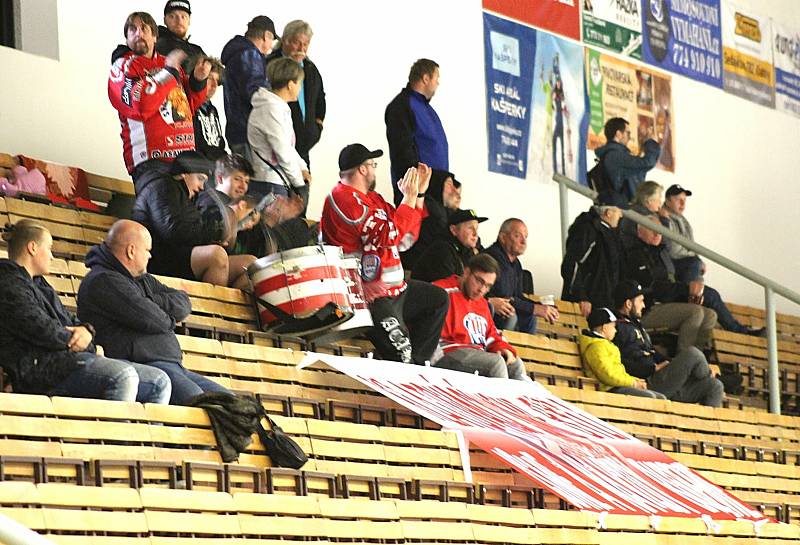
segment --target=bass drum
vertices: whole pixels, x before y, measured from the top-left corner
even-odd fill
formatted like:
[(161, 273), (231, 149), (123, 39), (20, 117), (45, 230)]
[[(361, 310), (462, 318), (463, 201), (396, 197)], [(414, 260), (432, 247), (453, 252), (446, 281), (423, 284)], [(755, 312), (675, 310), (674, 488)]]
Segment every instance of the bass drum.
[(351, 304), (346, 278), (348, 273), (344, 270), (341, 248), (333, 246), (309, 246), (276, 253), (259, 259), (249, 266), (247, 271), (256, 300), (262, 330), (278, 334), (305, 335), (326, 330), (351, 318), (355, 314)]
[(351, 338), (365, 333), (373, 327), (373, 321), (364, 295), (360, 267), (360, 259), (353, 257), (349, 257), (342, 260), (348, 292), (349, 303), (354, 315), (348, 320), (333, 327), (314, 338), (315, 342), (320, 343), (334, 342)]

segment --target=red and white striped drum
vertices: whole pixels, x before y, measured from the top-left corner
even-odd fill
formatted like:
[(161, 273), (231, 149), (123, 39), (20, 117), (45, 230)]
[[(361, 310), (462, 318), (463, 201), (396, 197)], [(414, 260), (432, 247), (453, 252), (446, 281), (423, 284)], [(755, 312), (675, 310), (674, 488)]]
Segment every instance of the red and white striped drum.
[(321, 333), (315, 340), (322, 343), (331, 342), (347, 339), (366, 332), (373, 327), (373, 321), (364, 295), (360, 267), (360, 259), (353, 257), (348, 257), (343, 259), (342, 263), (345, 274), (345, 282), (347, 286), (350, 306), (353, 312), (352, 317), (346, 321), (336, 325), (330, 329)]
[(258, 304), (259, 314), (262, 329), (269, 332), (303, 335), (327, 329), (350, 318), (354, 313), (346, 279), (348, 275), (344, 269), (341, 248), (333, 246), (309, 246), (281, 252), (261, 258), (248, 267), (248, 274)]

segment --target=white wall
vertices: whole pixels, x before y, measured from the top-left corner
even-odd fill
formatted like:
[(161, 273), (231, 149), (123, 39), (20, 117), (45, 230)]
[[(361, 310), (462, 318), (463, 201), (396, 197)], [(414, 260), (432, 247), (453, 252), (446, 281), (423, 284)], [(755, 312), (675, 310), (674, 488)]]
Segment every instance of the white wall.
[[(336, 2), (301, 0), (281, 3), (193, 0), (192, 40), (216, 56), (231, 36), (243, 32), (251, 17), (263, 13), (273, 17), (279, 30), (292, 18), (308, 19), (315, 31), (310, 53), (322, 72), (328, 97), (328, 115), (321, 143), (312, 151), (313, 181), (310, 215), (319, 214), (324, 196), (337, 180), (336, 158), (342, 146), (356, 141), (388, 151), (383, 124), (383, 108), (405, 83), (409, 66), (417, 58), (424, 56), (441, 63), (442, 83), (433, 102), (447, 130), (451, 149), (451, 168), (465, 184), (464, 205), (492, 218), (481, 226), (484, 242), (491, 242), (501, 221), (510, 215), (525, 218), (531, 234), (524, 264), (534, 272), (538, 293), (561, 293), (558, 191), (556, 185), (527, 182), (488, 173), (486, 166), (485, 103), (481, 6), (478, 0), (451, 2), (410, 0), (400, 3), (341, 0)], [(796, 217), (800, 211), (800, 185), (794, 178), (800, 170), (800, 121), (678, 76), (673, 76), (677, 167), (674, 175), (655, 170), (650, 177), (666, 185), (677, 182), (695, 191), (688, 208), (698, 241), (800, 292), (800, 264)], [(0, 47), (0, 62), (4, 74), (18, 74), (17, 78), (4, 78), (0, 91), (0, 151), (22, 153), (76, 165), (95, 172), (124, 178), (118, 120), (106, 97), (107, 70), (113, 45), (123, 42), (123, 21), (130, 11), (147, 10), (161, 23), (164, 1), (113, 2), (58, 1), (60, 63)], [(764, 307), (761, 289), (712, 265), (707, 279), (729, 300)], [(771, 14), (800, 28), (800, 11), (795, 0), (770, 0)], [(379, 162), (380, 190), (389, 195), (388, 157)], [(589, 205), (585, 198), (571, 197), (571, 211), (574, 216)], [(779, 308), (800, 315), (800, 309), (779, 298)], [(222, 112), (222, 95), (214, 101)]]

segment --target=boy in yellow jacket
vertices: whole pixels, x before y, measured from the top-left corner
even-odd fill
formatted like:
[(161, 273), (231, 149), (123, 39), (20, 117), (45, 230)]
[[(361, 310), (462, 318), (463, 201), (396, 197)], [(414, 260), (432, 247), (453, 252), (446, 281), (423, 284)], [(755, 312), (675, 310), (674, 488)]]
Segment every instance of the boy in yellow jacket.
[(664, 395), (654, 391), (648, 390), (646, 382), (627, 373), (621, 359), (621, 354), (616, 345), (611, 342), (616, 334), (616, 318), (612, 311), (607, 308), (597, 308), (592, 310), (587, 319), (589, 329), (583, 331), (579, 339), (580, 350), (583, 367), (586, 375), (599, 381), (603, 391), (651, 398), (666, 399)]

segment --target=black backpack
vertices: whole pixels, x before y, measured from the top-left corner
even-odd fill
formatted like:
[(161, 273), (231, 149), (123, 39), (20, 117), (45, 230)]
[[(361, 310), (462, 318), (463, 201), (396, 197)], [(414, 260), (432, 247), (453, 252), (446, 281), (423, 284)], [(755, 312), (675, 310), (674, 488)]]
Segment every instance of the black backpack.
[(613, 191), (613, 186), (605, 168), (603, 160), (595, 158), (595, 165), (587, 173), (587, 179), (590, 187), (598, 193), (607, 193)]

